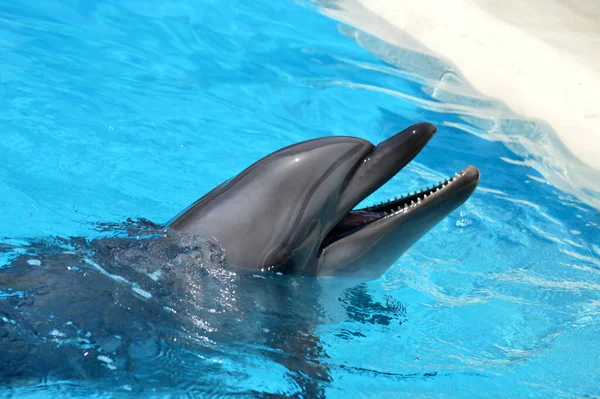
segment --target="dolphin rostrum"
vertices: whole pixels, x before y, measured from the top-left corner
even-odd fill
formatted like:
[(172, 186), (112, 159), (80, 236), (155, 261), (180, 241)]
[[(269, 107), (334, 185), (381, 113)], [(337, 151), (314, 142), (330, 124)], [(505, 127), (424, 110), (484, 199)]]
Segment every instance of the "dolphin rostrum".
[(348, 276), (366, 278), (378, 278), (412, 245), (439, 222), (469, 198), (479, 182), (479, 170), (471, 165), (435, 187), (363, 209), (354, 209), (357, 205), (394, 176), (420, 152), (436, 132), (436, 127), (428, 123), (418, 123), (375, 146), (368, 141), (353, 137), (324, 137), (303, 142), (284, 148), (261, 159), (235, 177), (223, 183), (202, 197), (168, 224), (174, 231), (201, 236), (222, 246), (232, 267), (252, 272), (269, 270), (285, 273), (297, 272), (318, 276)]

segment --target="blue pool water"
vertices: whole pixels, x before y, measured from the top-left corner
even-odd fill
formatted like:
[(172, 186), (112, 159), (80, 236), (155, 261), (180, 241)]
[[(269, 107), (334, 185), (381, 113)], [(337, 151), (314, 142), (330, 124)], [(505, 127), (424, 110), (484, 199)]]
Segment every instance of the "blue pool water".
[[(466, 397), (537, 397), (594, 398), (600, 395), (600, 218), (598, 210), (551, 185), (513, 144), (520, 139), (500, 140), (475, 122), (503, 115), (495, 124), (536, 128), (539, 123), (510, 116), (499, 102), (455, 91), (441, 102), (435, 92), (452, 71), (436, 77), (420, 75), (417, 62), (445, 63), (404, 51), (393, 67), (367, 50), (354, 30), (322, 15), (313, 3), (300, 1), (120, 0), (60, 1), (19, 0), (0, 3), (0, 265), (12, 279), (0, 279), (0, 341), (12, 350), (0, 353), (0, 396), (80, 397), (87, 396), (282, 396), (459, 398)], [(269, 152), (299, 141), (329, 135), (353, 135), (377, 143), (416, 121), (429, 121), (440, 127), (437, 135), (413, 163), (369, 199), (372, 203), (430, 184), (473, 163), (481, 169), (481, 184), (473, 197), (414, 246), (380, 280), (342, 290), (334, 282), (285, 276), (243, 278), (220, 271), (221, 252), (199, 241), (188, 245), (204, 255), (201, 267), (167, 251), (170, 238), (129, 237), (127, 249), (103, 249), (117, 261), (102, 266), (79, 237), (109, 236), (140, 228), (139, 217), (162, 224), (207, 191)], [(172, 275), (152, 274), (167, 263)]]

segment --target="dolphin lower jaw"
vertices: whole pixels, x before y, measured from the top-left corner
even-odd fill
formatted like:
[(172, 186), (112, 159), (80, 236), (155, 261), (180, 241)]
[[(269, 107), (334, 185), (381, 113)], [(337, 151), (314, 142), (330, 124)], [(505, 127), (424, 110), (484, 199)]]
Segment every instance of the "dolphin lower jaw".
[[(354, 210), (347, 214), (335, 228), (331, 230), (322, 243), (319, 252), (320, 259), (317, 274), (324, 275), (352, 275), (354, 269), (360, 270), (361, 276), (369, 275), (365, 271), (371, 268), (373, 278), (377, 277), (402, 255), (402, 253), (440, 221), (469, 198), (479, 182), (479, 171), (475, 166), (469, 166), (462, 171), (432, 187), (423, 189), (376, 205)], [(382, 245), (378, 241), (382, 241), (394, 235), (391, 245)], [(345, 267), (339, 268), (330, 263), (334, 260)], [(334, 253), (343, 249), (341, 254)], [(376, 263), (383, 263), (379, 268)]]

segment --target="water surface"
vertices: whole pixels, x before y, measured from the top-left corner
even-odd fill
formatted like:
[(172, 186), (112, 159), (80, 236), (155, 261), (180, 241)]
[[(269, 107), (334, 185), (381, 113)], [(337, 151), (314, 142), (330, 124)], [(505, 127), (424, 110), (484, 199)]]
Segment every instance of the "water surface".
[[(13, 1), (0, 5), (0, 225), (2, 269), (0, 283), (0, 337), (15, 353), (1, 355), (2, 395), (21, 394), (52, 397), (141, 395), (248, 396), (270, 395), (348, 397), (412, 396), (417, 397), (595, 397), (600, 391), (600, 218), (597, 210), (546, 180), (528, 160), (526, 136), (496, 137), (480, 120), (503, 124), (539, 123), (512, 117), (499, 101), (440, 89), (439, 81), (452, 83), (455, 75), (441, 60), (427, 59), (443, 72), (430, 77), (416, 66), (423, 60), (405, 51), (401, 63), (378, 57), (356, 42), (361, 33), (321, 15), (311, 3), (282, 1), (220, 2), (179, 0), (66, 2)], [(423, 238), (379, 280), (349, 288), (335, 282), (286, 276), (253, 277), (228, 274), (222, 267), (222, 253), (201, 241), (186, 242), (187, 253), (168, 249), (177, 241), (149, 223), (129, 221), (144, 218), (162, 224), (204, 193), (268, 153), (301, 140), (330, 135), (353, 135), (378, 143), (416, 121), (430, 121), (441, 129), (412, 164), (365, 202), (377, 202), (438, 181), (472, 163), (482, 172), (480, 187), (468, 202)]]

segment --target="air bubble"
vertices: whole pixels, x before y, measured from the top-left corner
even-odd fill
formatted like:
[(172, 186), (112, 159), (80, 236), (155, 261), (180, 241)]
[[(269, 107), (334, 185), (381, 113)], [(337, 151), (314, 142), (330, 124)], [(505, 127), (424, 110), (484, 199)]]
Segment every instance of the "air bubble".
[(461, 220), (457, 220), (456, 225), (458, 227), (463, 228), (468, 226), (473, 223), (470, 220), (466, 219), (459, 219)]

